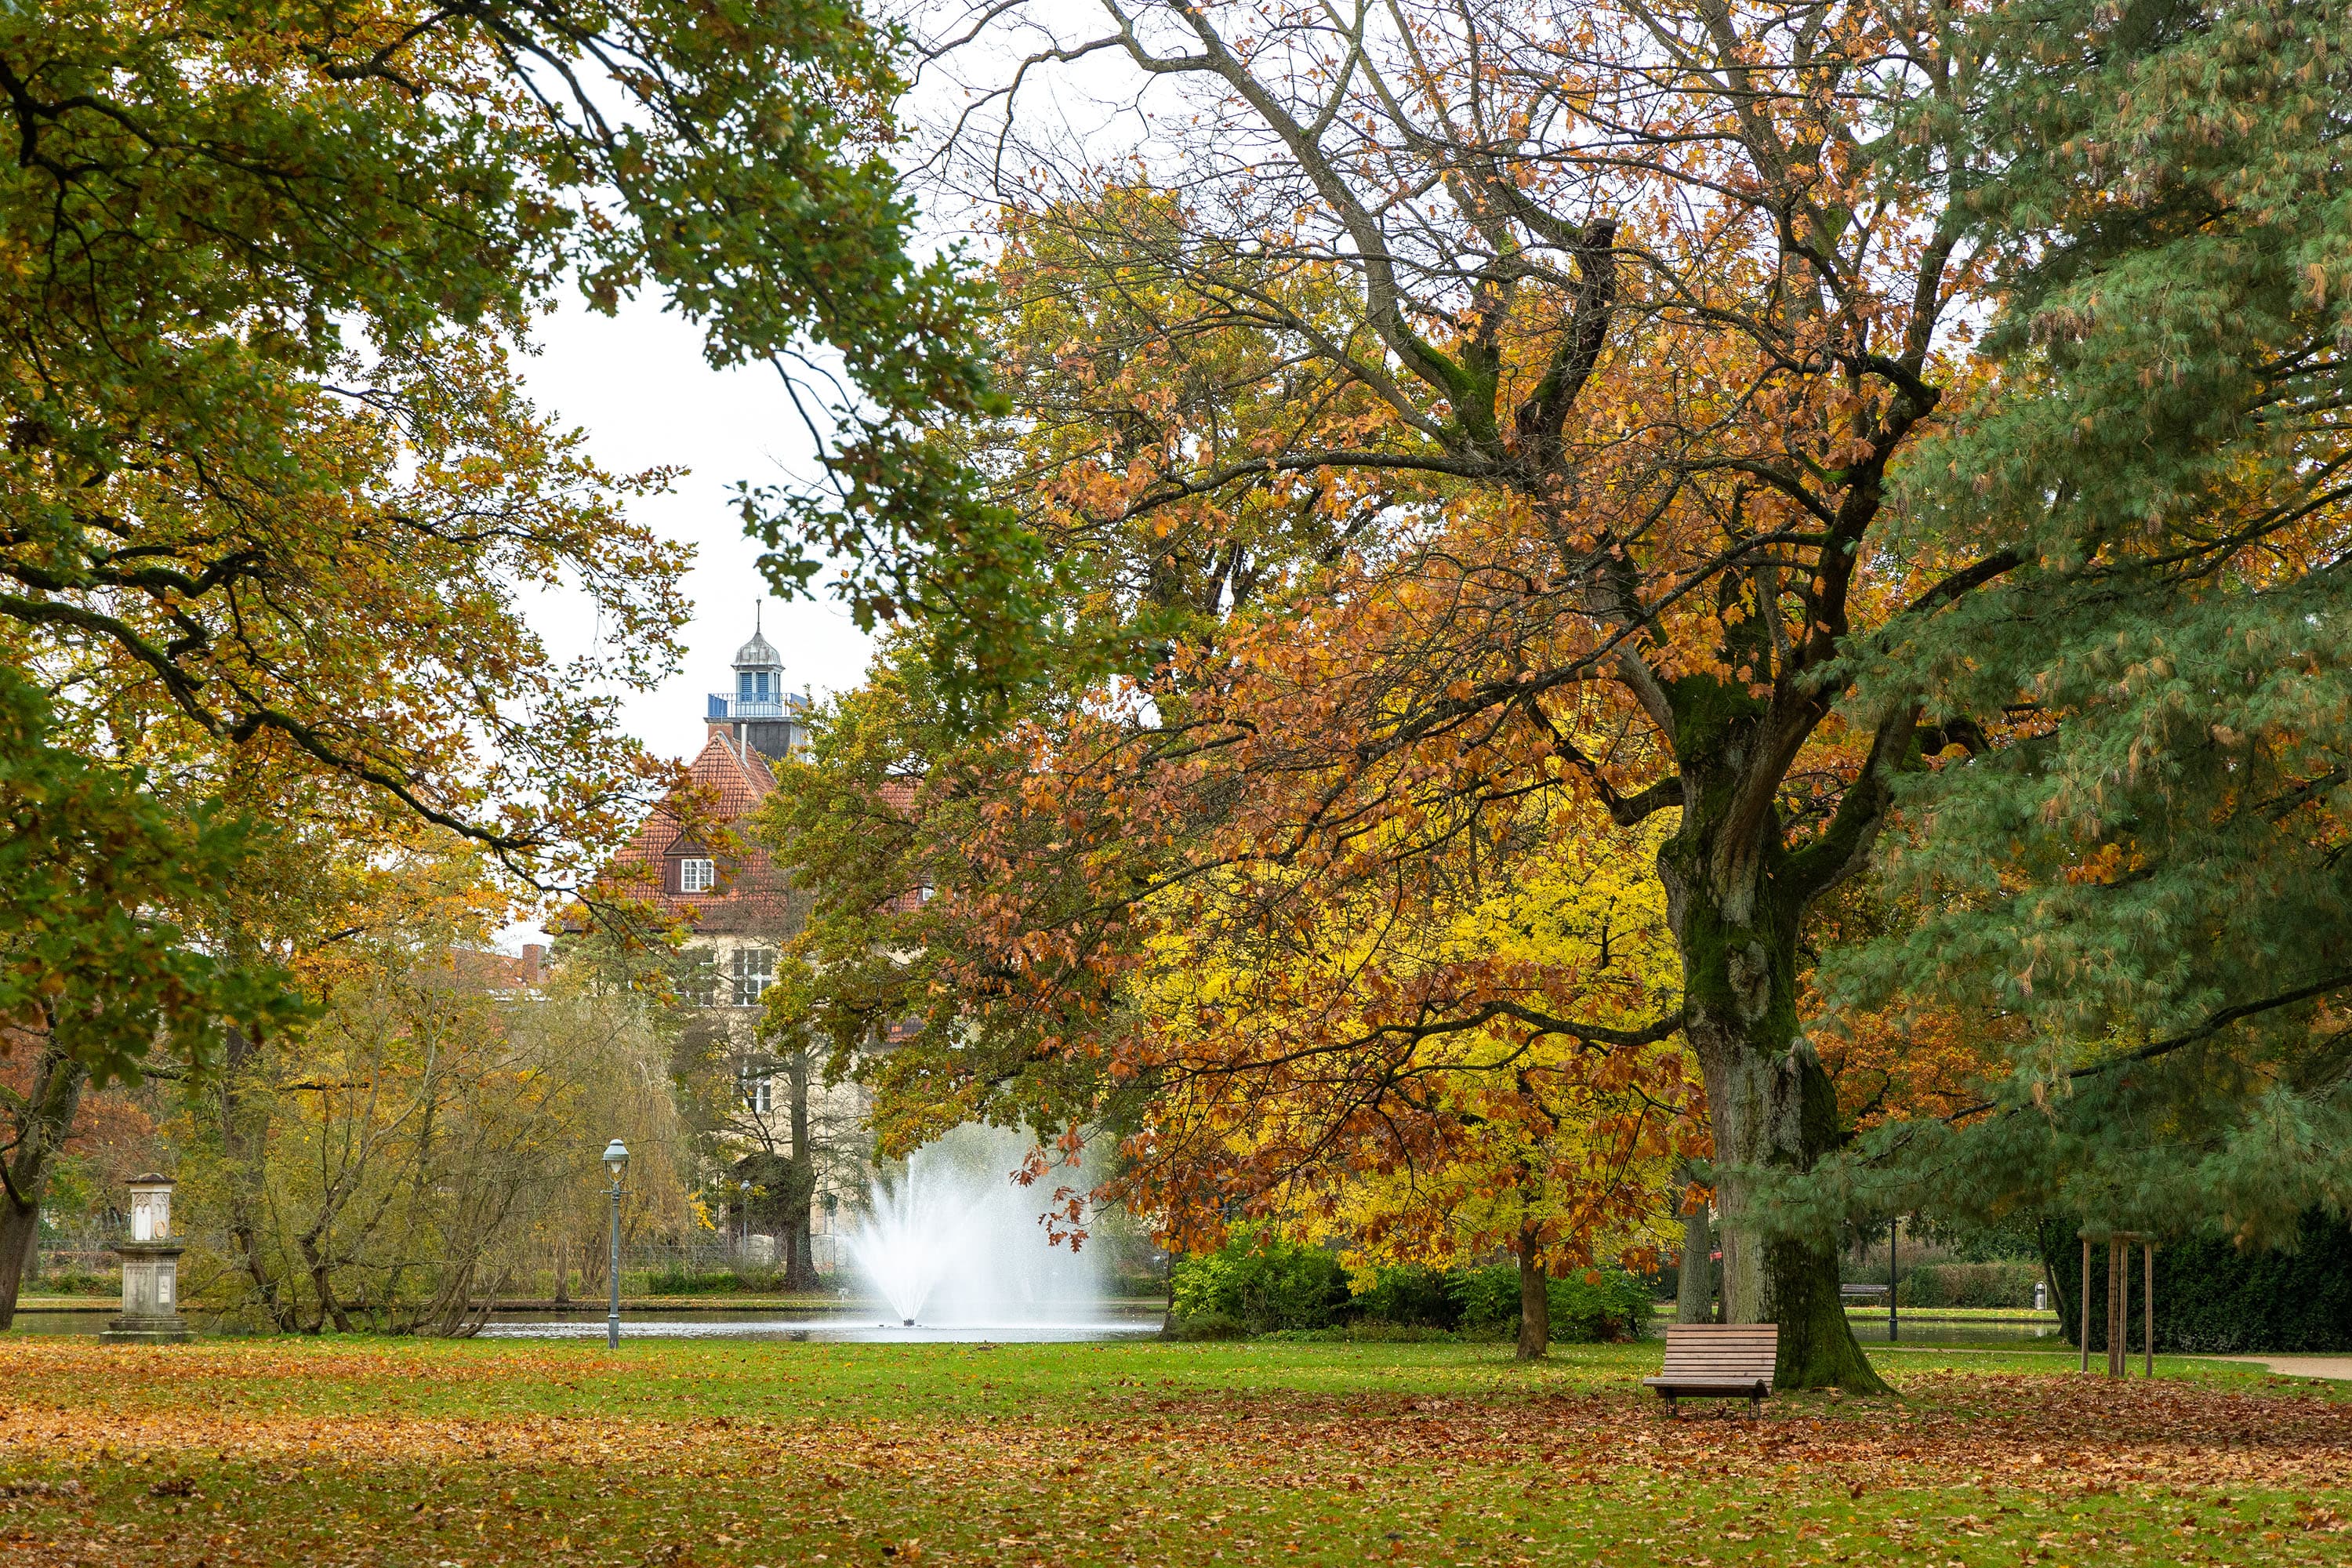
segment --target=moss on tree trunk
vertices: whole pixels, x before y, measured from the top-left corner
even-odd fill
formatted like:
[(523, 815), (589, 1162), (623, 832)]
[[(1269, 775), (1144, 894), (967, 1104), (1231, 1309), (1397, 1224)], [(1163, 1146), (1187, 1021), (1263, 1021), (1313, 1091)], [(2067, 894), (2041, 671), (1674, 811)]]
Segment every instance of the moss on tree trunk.
[(1857, 1393), (1887, 1391), (1857, 1343), (1843, 1313), (1833, 1238), (1774, 1231), (1755, 1213), (1746, 1172), (1772, 1167), (1808, 1173), (1841, 1142), (1834, 1089), (1798, 1027), (1798, 939), (1808, 879), (1780, 843), (1779, 824), (1770, 817), (1747, 839), (1725, 820), (1737, 779), (1689, 792), (1683, 831), (1661, 854), (1660, 866), (1685, 971), (1685, 1033), (1701, 1066), (1715, 1142), (1724, 1321), (1780, 1327), (1776, 1386), (1790, 1389), (1839, 1386)]

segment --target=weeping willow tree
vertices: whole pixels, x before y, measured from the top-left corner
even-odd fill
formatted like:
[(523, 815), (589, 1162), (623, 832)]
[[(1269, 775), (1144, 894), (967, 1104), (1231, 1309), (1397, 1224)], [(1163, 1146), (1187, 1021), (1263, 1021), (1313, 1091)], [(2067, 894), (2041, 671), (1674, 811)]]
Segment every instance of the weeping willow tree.
[(225, 1313), (289, 1331), (470, 1332), (555, 1242), (602, 1234), (606, 1210), (600, 1152), (617, 1134), (632, 1151), (624, 1215), (631, 1231), (674, 1230), (687, 1221), (684, 1131), (668, 1088), (666, 1051), (641, 995), (557, 977), (527, 992), (493, 986), (498, 963), (478, 948), (503, 906), (469, 876), (470, 859), (422, 857), (405, 866), (342, 868), (369, 896), (336, 931), (314, 930), (319, 909), (304, 900), (284, 913), (304, 921), (304, 937), (288, 962), (312, 995), (314, 1013), (303, 1026), (265, 1034), (233, 1031), (214, 1067), (184, 1083), (181, 1111), (165, 1131), (180, 1160), (193, 1237), (189, 1295)]

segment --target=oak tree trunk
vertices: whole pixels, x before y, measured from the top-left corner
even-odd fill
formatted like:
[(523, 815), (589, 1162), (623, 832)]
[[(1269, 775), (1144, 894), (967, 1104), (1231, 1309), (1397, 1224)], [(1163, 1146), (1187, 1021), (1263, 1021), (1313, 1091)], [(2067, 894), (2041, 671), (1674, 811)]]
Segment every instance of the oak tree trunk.
[[(253, 1288), (252, 1300), (281, 1331), (294, 1331), (299, 1326), (299, 1302), (281, 1294), (266, 1252), (259, 1221), (264, 1200), (262, 1148), (266, 1145), (268, 1110), (248, 1104), (243, 1089), (259, 1055), (261, 1044), (234, 1024), (223, 1030), (223, 1057), (214, 1090), (219, 1116), (219, 1134), (226, 1180), (226, 1226), (234, 1252)], [(266, 1085), (258, 1099), (266, 1108), (268, 1094)]]
[(1520, 1318), (1515, 1357), (1522, 1362), (1540, 1359), (1547, 1353), (1549, 1335), (1548, 1274), (1541, 1262), (1538, 1238), (1533, 1229), (1522, 1230), (1518, 1251), (1518, 1271), (1520, 1292)]
[(1864, 1394), (1887, 1391), (1852, 1333), (1843, 1308), (1833, 1238), (1769, 1230), (1752, 1207), (1747, 1170), (1775, 1167), (1807, 1173), (1841, 1142), (1834, 1089), (1798, 1026), (1799, 928), (1810, 881), (1821, 873), (1784, 849), (1775, 813), (1744, 832), (1728, 819), (1745, 780), (1736, 774), (1713, 782), (1685, 756), (1684, 829), (1660, 853), (1660, 868), (1685, 973), (1685, 1036), (1700, 1064), (1715, 1142), (1723, 1321), (1779, 1325), (1776, 1386), (1785, 1389), (1838, 1386)]
[(814, 1290), (819, 1283), (814, 1262), (812, 1228), (816, 1184), (816, 1158), (812, 1137), (810, 1105), (810, 1058), (807, 1050), (793, 1050), (785, 1058), (791, 1153), (784, 1219), (784, 1288), (793, 1290)]

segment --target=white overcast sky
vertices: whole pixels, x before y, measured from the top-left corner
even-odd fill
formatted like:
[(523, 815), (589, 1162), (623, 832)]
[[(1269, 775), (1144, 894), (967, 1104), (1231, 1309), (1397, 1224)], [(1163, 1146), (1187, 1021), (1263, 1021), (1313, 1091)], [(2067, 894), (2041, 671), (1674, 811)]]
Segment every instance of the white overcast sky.
[[(555, 424), (584, 429), (591, 456), (610, 472), (625, 473), (664, 464), (688, 468), (671, 494), (635, 501), (632, 513), (668, 538), (695, 545), (698, 563), (684, 585), (694, 612), (685, 668), (657, 692), (631, 698), (623, 710), (626, 726), (662, 756), (690, 757), (703, 745), (704, 695), (732, 687), (729, 660), (751, 630), (754, 601), (767, 592), (753, 565), (759, 552), (727, 502), (733, 484), (804, 481), (812, 472), (807, 433), (772, 367), (714, 371), (702, 358), (700, 332), (650, 295), (624, 303), (617, 317), (600, 316), (572, 294), (559, 312), (534, 323), (539, 355), (520, 362), (532, 400)], [(819, 697), (859, 683), (874, 646), (820, 584), (816, 601), (767, 598), (764, 628), (783, 657), (790, 687), (810, 686)], [(1038, 46), (1039, 37), (1020, 32), (998, 47), (977, 44), (945, 68), (926, 69), (902, 110), (934, 136), (975, 89), (1008, 79), (1021, 49)], [(1102, 100), (1041, 73), (1026, 101), (1077, 144), (1106, 144), (1107, 121), (1118, 118), (1117, 95)], [(919, 177), (919, 247), (960, 239), (986, 245), (974, 199)], [(596, 630), (584, 601), (549, 596), (526, 603), (526, 614), (559, 658), (584, 647)], [(876, 10), (922, 21), (933, 0), (874, 0)], [(953, 5), (932, 20), (961, 32), (961, 13)], [(1055, 16), (1073, 8), (1063, 0), (1042, 0), (1040, 15)], [(1096, 61), (1090, 75), (1117, 79), (1124, 67)], [(1077, 15), (1099, 25), (1091, 6), (1079, 3)]]
[[(782, 655), (788, 686), (808, 688), (820, 699), (860, 683), (875, 645), (819, 582), (817, 598), (782, 599), (772, 595), (753, 564), (761, 550), (746, 537), (728, 498), (736, 482), (792, 483), (811, 474), (808, 435), (772, 367), (714, 371), (703, 358), (699, 329), (665, 308), (657, 293), (625, 302), (614, 318), (596, 314), (572, 294), (557, 312), (534, 323), (536, 353), (518, 364), (533, 403), (554, 425), (584, 430), (591, 458), (618, 475), (670, 464), (687, 468), (669, 493), (634, 500), (631, 513), (665, 537), (693, 545), (696, 563), (682, 585), (692, 610), (684, 664), (662, 687), (625, 700), (621, 722), (660, 756), (688, 759), (704, 745), (705, 694), (731, 689), (730, 658), (751, 633), (759, 603), (766, 635)], [(559, 660), (584, 648), (598, 633), (592, 606), (582, 597), (548, 594), (525, 599), (523, 612)], [(1010, 71), (1013, 56), (960, 63), (976, 74), (927, 73), (907, 107), (916, 119), (944, 124), (971, 85)], [(1036, 95), (1081, 142), (1101, 136), (1104, 110), (1082, 90), (1067, 98), (1042, 80)], [(960, 204), (930, 184), (919, 243), (974, 237), (971, 211), (943, 213)], [(545, 939), (534, 921), (501, 932), (502, 948)]]
[[(772, 368), (714, 371), (702, 357), (699, 331), (651, 297), (625, 302), (614, 318), (593, 313), (574, 298), (533, 332), (540, 353), (519, 363), (533, 402), (554, 424), (584, 430), (591, 457), (609, 472), (628, 473), (667, 464), (686, 468), (669, 493), (634, 500), (631, 513), (667, 538), (693, 545), (696, 563), (682, 585), (692, 609), (682, 667), (661, 687), (625, 698), (621, 722), (659, 755), (685, 760), (703, 746), (706, 693), (732, 689), (730, 658), (751, 634), (759, 605), (767, 637), (782, 653), (790, 687), (809, 687), (820, 698), (860, 682), (874, 643), (830, 597), (786, 601), (771, 595), (754, 564), (761, 549), (744, 535), (728, 498), (736, 481), (784, 482), (807, 470), (808, 437)], [(558, 659), (583, 649), (598, 633), (592, 605), (581, 595), (542, 595), (525, 600), (524, 614)], [(538, 921), (523, 921), (501, 931), (499, 944), (509, 952), (547, 938)]]
[[(855, 686), (862, 677), (873, 644), (833, 599), (783, 601), (770, 595), (754, 566), (760, 547), (745, 537), (728, 497), (736, 481), (780, 482), (807, 469), (808, 438), (772, 368), (713, 371), (702, 357), (698, 330), (649, 298), (625, 303), (616, 317), (604, 317), (574, 301), (539, 323), (533, 338), (542, 352), (520, 363), (534, 403), (555, 422), (585, 430), (590, 455), (607, 470), (621, 474), (666, 464), (687, 468), (669, 493), (632, 501), (632, 514), (667, 538), (694, 545), (696, 564), (683, 584), (693, 611), (684, 667), (659, 690), (629, 698), (624, 708), (624, 723), (660, 755), (688, 758), (703, 745), (704, 697), (733, 686), (728, 661), (753, 627), (755, 603), (764, 598), (764, 631), (784, 658), (788, 683), (824, 693)], [(585, 600), (547, 596), (529, 605), (530, 619), (559, 656), (584, 645), (596, 630)]]

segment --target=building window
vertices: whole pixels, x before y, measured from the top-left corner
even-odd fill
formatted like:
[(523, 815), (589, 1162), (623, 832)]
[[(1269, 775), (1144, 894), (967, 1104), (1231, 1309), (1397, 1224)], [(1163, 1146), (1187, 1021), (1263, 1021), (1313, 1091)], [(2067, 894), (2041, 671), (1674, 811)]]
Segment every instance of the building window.
[(760, 1005), (764, 990), (772, 983), (774, 956), (768, 949), (740, 948), (736, 951), (732, 958), (733, 1002), (736, 1006), (754, 1006)]
[(680, 861), (679, 885), (681, 892), (688, 893), (708, 892), (716, 886), (715, 861), (709, 858), (685, 858)]
[(679, 978), (679, 996), (686, 1005), (701, 1007), (716, 1005), (718, 990), (718, 969), (713, 956), (705, 950), (689, 949), (683, 954)]
[(739, 1064), (738, 1076), (739, 1092), (744, 1108), (755, 1115), (763, 1116), (770, 1114), (772, 1109), (772, 1078), (771, 1074), (749, 1062)]

